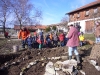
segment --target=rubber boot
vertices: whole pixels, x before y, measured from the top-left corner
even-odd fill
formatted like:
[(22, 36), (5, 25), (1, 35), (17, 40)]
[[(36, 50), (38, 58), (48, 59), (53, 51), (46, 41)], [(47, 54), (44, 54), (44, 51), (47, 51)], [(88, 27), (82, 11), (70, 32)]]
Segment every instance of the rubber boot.
[(42, 48), (42, 44), (39, 44), (39, 50), (43, 49)]
[(69, 56), (69, 60), (73, 59), (72, 58), (72, 56)]
[(76, 57), (78, 64), (80, 63), (80, 59), (79, 55), (76, 55)]

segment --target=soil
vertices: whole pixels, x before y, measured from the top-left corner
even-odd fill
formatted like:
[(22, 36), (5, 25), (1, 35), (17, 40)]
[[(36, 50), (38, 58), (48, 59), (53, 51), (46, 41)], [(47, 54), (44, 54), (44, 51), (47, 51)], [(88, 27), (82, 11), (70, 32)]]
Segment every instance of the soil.
[[(45, 67), (48, 62), (50, 61), (55, 62), (59, 60), (61, 61), (68, 60), (66, 59), (60, 59), (56, 60), (46, 59), (49, 58), (63, 56), (68, 56), (67, 46), (66, 48), (66, 46), (62, 47), (50, 48), (43, 48), (42, 50), (36, 49), (30, 49), (32, 50), (27, 49), (21, 50), (15, 53), (12, 53), (12, 45), (14, 45), (16, 43), (18, 45), (22, 44), (18, 41), (9, 41), (11, 42), (7, 41), (5, 45), (0, 46), (0, 53), (1, 51), (0, 56), (0, 75), (20, 75), (20, 73), (24, 67), (25, 67), (31, 62), (37, 61), (36, 62), (36, 64), (32, 66), (28, 69), (25, 70), (23, 75), (44, 75), (45, 71)], [(82, 75), (84, 74), (80, 73), (80, 70), (84, 71), (86, 74), (84, 75), (100, 75), (100, 71), (97, 71), (94, 66), (89, 63), (88, 60), (90, 59), (91, 53), (92, 55), (94, 54), (90, 52), (94, 52), (95, 53), (94, 55), (95, 57), (97, 51), (95, 49), (95, 52), (93, 51), (94, 49), (93, 47), (95, 46), (91, 45), (88, 47), (84, 46), (82, 47), (78, 47), (78, 50), (80, 54), (81, 62), (81, 66), (79, 67), (82, 67), (77, 70), (79, 70), (77, 75)], [(98, 58), (93, 59), (96, 60), (98, 64), (99, 67), (100, 65), (100, 58), (98, 55)], [(96, 49), (100, 50), (99, 46), (97, 46), (98, 48)], [(11, 64), (15, 62), (16, 62), (15, 64)], [(75, 58), (75, 56), (72, 57)], [(5, 51), (8, 50), (7, 52)], [(46, 60), (43, 60), (44, 59)]]

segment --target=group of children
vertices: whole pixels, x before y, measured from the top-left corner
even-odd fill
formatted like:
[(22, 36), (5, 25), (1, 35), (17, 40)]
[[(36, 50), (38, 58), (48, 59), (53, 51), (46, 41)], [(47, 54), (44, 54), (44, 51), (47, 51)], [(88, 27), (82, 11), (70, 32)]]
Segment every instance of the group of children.
[[(44, 47), (48, 48), (60, 46), (65, 46), (68, 40), (65, 36), (67, 36), (63, 33), (61, 33), (58, 35), (55, 33), (52, 34), (52, 33), (45, 35), (44, 36), (43, 32), (40, 32), (38, 35), (35, 31), (33, 37), (30, 33), (26, 40), (27, 45), (29, 49), (33, 48), (37, 48), (42, 49)], [(84, 40), (85, 40), (83, 32), (80, 32), (79, 34), (80, 46), (83, 46), (84, 44)], [(59, 45), (58, 43), (59, 41)]]
[[(29, 34), (26, 40), (27, 45), (29, 49), (33, 48), (37, 48), (42, 49), (44, 47), (49, 48), (53, 47), (62, 46), (66, 45), (67, 39), (66, 41), (65, 35), (62, 31), (58, 36), (57, 33), (50, 33), (46, 35), (42, 33), (44, 32), (40, 32), (38, 33), (34, 32), (33, 35), (32, 37), (32, 34)], [(58, 44), (58, 42), (59, 42), (59, 43)]]
[[(48, 48), (61, 46), (65, 46), (67, 44), (68, 38), (66, 37), (66, 33), (60, 32), (59, 36), (56, 32), (52, 33), (44, 34), (42, 31), (38, 33), (35, 32), (30, 33), (24, 26), (20, 31), (18, 35), (19, 40), (21, 37), (22, 41), (22, 46), (24, 49), (26, 44), (27, 45), (29, 49), (36, 48), (42, 49), (44, 47)], [(80, 46), (83, 46), (84, 42), (84, 36), (83, 32), (79, 32), (79, 34)], [(33, 35), (31, 34), (33, 33)]]

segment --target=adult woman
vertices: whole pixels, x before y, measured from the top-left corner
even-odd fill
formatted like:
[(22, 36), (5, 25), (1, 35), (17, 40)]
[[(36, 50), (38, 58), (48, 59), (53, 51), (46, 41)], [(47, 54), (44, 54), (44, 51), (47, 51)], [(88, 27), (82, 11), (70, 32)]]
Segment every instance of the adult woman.
[(94, 32), (95, 37), (95, 41), (96, 45), (98, 43), (100, 43), (100, 23), (98, 22), (96, 26), (95, 33)]
[(22, 27), (18, 34), (18, 39), (21, 39), (22, 41), (22, 48), (25, 48), (26, 42), (26, 40), (28, 36), (30, 33), (27, 28), (26, 30), (26, 28), (27, 27)]
[(79, 33), (78, 29), (71, 24), (69, 27), (69, 31), (67, 35), (68, 41), (66, 45), (67, 46), (68, 46), (69, 60), (72, 58), (72, 54), (73, 50), (76, 56), (77, 62), (80, 63), (79, 54), (77, 50), (77, 46), (79, 46), (79, 38), (78, 31)]

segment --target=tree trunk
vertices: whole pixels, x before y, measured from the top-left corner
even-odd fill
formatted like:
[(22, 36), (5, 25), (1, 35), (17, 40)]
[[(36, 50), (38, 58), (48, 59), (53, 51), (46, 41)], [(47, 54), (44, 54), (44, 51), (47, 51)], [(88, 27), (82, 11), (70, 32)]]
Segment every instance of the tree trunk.
[(5, 37), (5, 23), (3, 26), (3, 31)]

